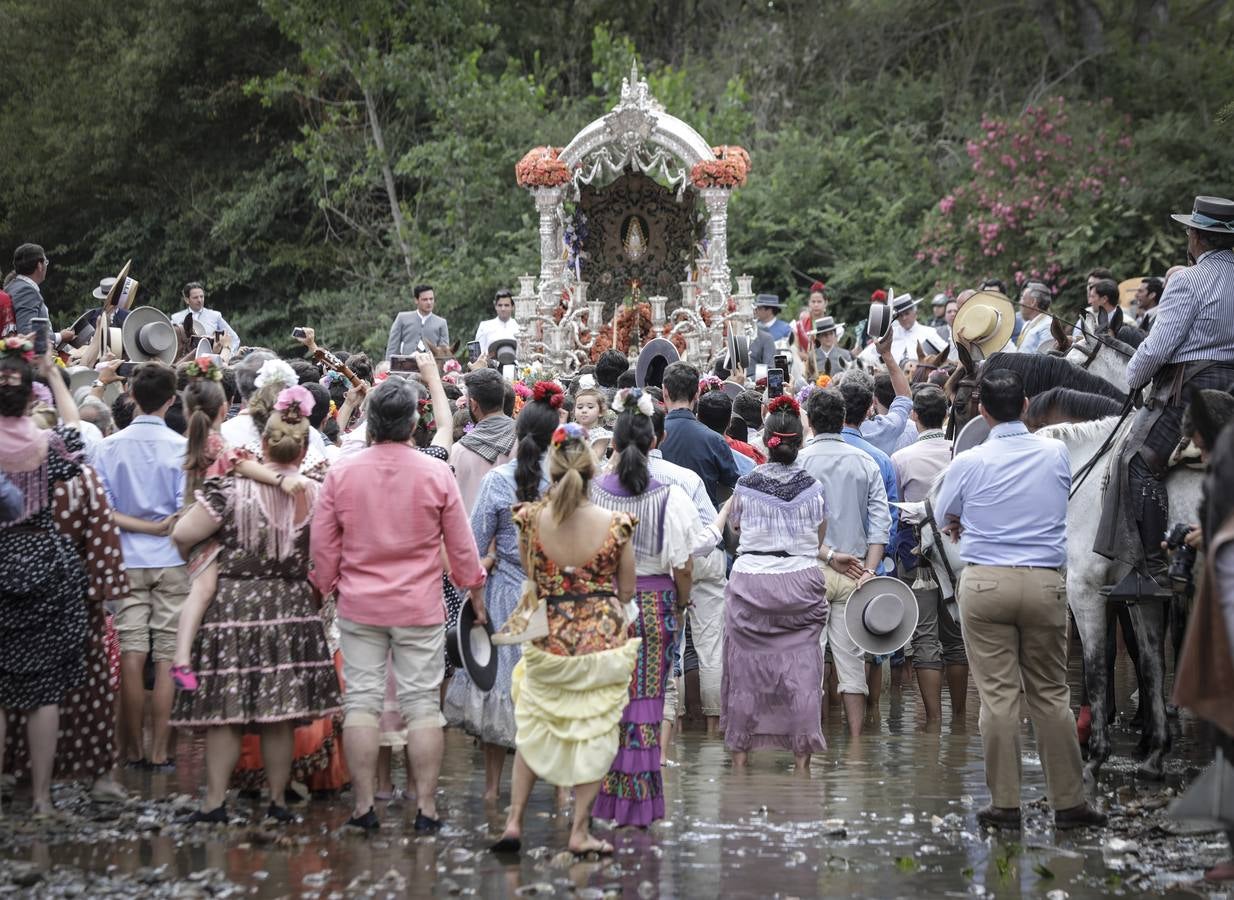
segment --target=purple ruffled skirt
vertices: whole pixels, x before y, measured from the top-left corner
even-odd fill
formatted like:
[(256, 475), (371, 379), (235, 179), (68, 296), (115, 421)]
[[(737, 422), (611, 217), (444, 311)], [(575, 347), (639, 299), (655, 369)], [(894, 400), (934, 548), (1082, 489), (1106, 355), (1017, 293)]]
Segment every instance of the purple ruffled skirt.
[(721, 699), (721, 726), (728, 749), (736, 751), (776, 748), (800, 754), (822, 751), (827, 747), (821, 729), (822, 657), (819, 638), (829, 616), (824, 576), (817, 564), (793, 572), (773, 574), (732, 573), (727, 585)]
[(672, 579), (666, 576), (639, 576), (635, 601), (638, 611), (637, 619), (629, 626), (629, 636), (642, 638), (642, 643), (630, 685), (630, 699), (620, 722), (618, 753), (602, 783), (592, 814), (595, 818), (615, 821), (618, 826), (647, 826), (665, 815), (660, 753), (660, 729), (663, 717), (665, 690), (677, 648), (678, 627), (675, 606), (676, 595)]

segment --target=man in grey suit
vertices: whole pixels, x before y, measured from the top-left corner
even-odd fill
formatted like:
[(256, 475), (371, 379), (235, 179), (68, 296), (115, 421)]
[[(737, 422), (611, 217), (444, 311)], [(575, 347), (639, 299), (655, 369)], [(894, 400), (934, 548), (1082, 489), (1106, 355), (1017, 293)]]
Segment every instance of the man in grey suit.
[(417, 285), (413, 289), (417, 310), (399, 313), (392, 324), (385, 354), (386, 359), (396, 355), (409, 355), (417, 352), (419, 344), (424, 341), (426, 350), (429, 343), (439, 347), (449, 346), (449, 332), (446, 320), (433, 314), (435, 299), (433, 288), (428, 285)]
[[(27, 243), (19, 246), (14, 253), (13, 266), (16, 277), (4, 288), (11, 298), (16, 321), (16, 326), (18, 334), (30, 334), (33, 330), (32, 320), (36, 318), (49, 318), (49, 312), (42, 296), (40, 286), (46, 278), (49, 262), (43, 248), (37, 244)], [(71, 329), (66, 329), (58, 335), (51, 336), (57, 343), (71, 341), (75, 336)]]

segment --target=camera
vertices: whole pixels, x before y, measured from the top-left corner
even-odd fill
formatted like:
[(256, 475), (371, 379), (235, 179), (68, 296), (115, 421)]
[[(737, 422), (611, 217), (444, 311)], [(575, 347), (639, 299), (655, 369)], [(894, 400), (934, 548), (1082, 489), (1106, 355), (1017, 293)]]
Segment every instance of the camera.
[(1172, 586), (1176, 591), (1190, 591), (1193, 587), (1193, 570), (1197, 555), (1196, 550), (1185, 543), (1185, 539), (1191, 527), (1188, 523), (1174, 523), (1165, 536), (1165, 542), (1172, 556), (1167, 573)]

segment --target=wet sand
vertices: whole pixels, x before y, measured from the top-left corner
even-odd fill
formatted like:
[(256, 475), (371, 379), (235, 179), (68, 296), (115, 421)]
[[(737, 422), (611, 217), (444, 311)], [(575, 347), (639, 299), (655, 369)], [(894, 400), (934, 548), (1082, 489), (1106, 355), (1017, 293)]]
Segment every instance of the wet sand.
[[(504, 822), (509, 766), (499, 807), (484, 807), (482, 754), (465, 734), (448, 731), (439, 805), (448, 826), (434, 838), (413, 834), (414, 804), (378, 808), (384, 827), (370, 838), (334, 833), (350, 812), (347, 798), (295, 807), (305, 822), (278, 830), (259, 826), (263, 803), (232, 800), (232, 812), (248, 816), (248, 825), (188, 828), (177, 821), (193, 808), (202, 781), (200, 740), (181, 743), (178, 770), (168, 776), (125, 772), (125, 784), (141, 796), (124, 806), (95, 807), (78, 787), (59, 786), (56, 805), (77, 816), (53, 825), (24, 822), (28, 802), (20, 791), (0, 822), (0, 895), (221, 897), (482, 896), (675, 897), (956, 896), (1193, 896), (1211, 891), (1198, 881), (1202, 870), (1228, 853), (1222, 832), (1182, 833), (1161, 808), (1212, 755), (1199, 723), (1186, 715), (1177, 722), (1165, 784), (1139, 781), (1134, 776), (1137, 734), (1121, 723), (1113, 728), (1115, 750), (1095, 798), (1112, 816), (1108, 829), (1055, 834), (1045, 801), (1042, 773), (1028, 728), (1024, 760), (1025, 829), (1019, 834), (985, 835), (975, 821), (975, 810), (987, 802), (976, 723), (978, 702), (971, 688), (966, 722), (944, 722), (939, 732), (927, 733), (916, 687), (884, 691), (879, 722), (854, 741), (834, 707), (825, 730), (830, 749), (814, 758), (809, 776), (792, 774), (790, 754), (755, 753), (747, 772), (733, 772), (721, 739), (688, 732), (676, 740), (665, 775), (668, 819), (646, 831), (596, 829), (617, 846), (613, 859), (577, 861), (565, 851), (569, 820), (554, 813), (552, 787), (538, 784), (529, 810), (521, 862), (507, 866), (485, 851)], [(1119, 665), (1119, 711), (1127, 710), (1134, 677)]]

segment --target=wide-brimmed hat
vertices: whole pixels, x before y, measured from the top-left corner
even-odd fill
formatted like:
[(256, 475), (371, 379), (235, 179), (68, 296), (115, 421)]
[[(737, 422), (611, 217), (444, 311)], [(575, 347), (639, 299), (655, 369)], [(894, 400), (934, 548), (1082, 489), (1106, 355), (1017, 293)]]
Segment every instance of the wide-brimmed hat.
[(748, 373), (750, 369), (749, 340), (746, 336), (729, 332), (727, 340), (727, 363), (726, 368), (730, 371), (739, 368)]
[(914, 308), (921, 302), (920, 299), (914, 299), (911, 295), (907, 293), (895, 296), (894, 291), (889, 291), (888, 305), (891, 309), (893, 319)]
[(960, 431), (953, 443), (952, 450), (953, 458), (965, 451), (982, 444), (989, 436), (991, 429), (983, 416), (977, 414)]
[(972, 295), (957, 312), (952, 327), (952, 336), (956, 342), (965, 345), (975, 358), (983, 359), (996, 352), (1001, 351), (1010, 339), (1015, 327), (1015, 311), (1011, 300), (999, 291), (985, 290)]
[(125, 354), (129, 359), (141, 362), (157, 360), (170, 364), (176, 359), (179, 343), (172, 321), (161, 311), (152, 307), (140, 307), (129, 312), (121, 329)]
[(918, 604), (912, 589), (901, 580), (889, 576), (880, 576), (871, 579), (854, 591), (846, 603), (845, 624), (852, 640), (861, 650), (876, 655), (891, 654), (905, 646), (911, 638), (917, 626), (919, 614)]
[(838, 331), (839, 327), (832, 316), (826, 316), (813, 321), (813, 334), (817, 336)]
[(932, 308), (945, 307), (951, 298), (945, 293), (939, 292), (941, 293), (936, 293), (932, 299), (931, 304)]
[(1171, 218), (1187, 227), (1208, 232), (1224, 234), (1234, 234), (1234, 202), (1228, 199), (1208, 196), (1197, 196), (1194, 201), (1192, 214), (1172, 214)]
[(474, 684), (482, 691), (488, 692), (495, 684), (498, 667), (498, 654), (492, 643), (493, 626), (489, 620), (483, 625), (477, 624), (474, 607), (466, 600), (461, 607), (455, 625), (448, 630), (446, 637), (446, 650), (451, 663), (457, 669), (463, 669)]
[(745, 390), (744, 386), (738, 383), (730, 381), (724, 381), (721, 385), (721, 389), (731, 400), (735, 401), (740, 394)]
[[(102, 308), (114, 307), (127, 310), (131, 308), (137, 294), (140, 282), (128, 275), (133, 260), (129, 259), (124, 265), (110, 286), (102, 300)], [(97, 292), (93, 296), (97, 297)]]
[(640, 389), (649, 386), (662, 386), (664, 372), (667, 367), (680, 359), (679, 351), (671, 341), (663, 338), (656, 338), (647, 342), (641, 350), (636, 363), (636, 384)]
[(488, 357), (497, 361), (500, 366), (516, 364), (517, 356), (517, 339), (510, 337), (503, 337), (494, 340), (490, 343), (487, 352)]
[(117, 281), (117, 278), (108, 276), (101, 279), (98, 286), (92, 291), (92, 297), (99, 301), (103, 301), (108, 297)]
[(866, 332), (866, 336), (876, 342), (883, 339), (890, 330), (893, 319), (891, 308), (885, 303), (870, 303)]
[(780, 310), (783, 305), (781, 300), (777, 295), (771, 294), (758, 294), (755, 299), (754, 304), (755, 307), (768, 307)]
[(66, 367), (65, 371), (69, 378), (69, 384), (70, 394), (75, 395), (78, 390), (84, 387), (87, 388), (91, 387), (98, 376), (97, 372), (91, 367), (78, 365)]

